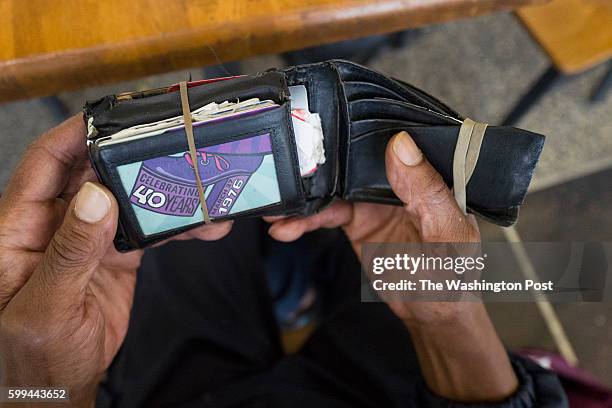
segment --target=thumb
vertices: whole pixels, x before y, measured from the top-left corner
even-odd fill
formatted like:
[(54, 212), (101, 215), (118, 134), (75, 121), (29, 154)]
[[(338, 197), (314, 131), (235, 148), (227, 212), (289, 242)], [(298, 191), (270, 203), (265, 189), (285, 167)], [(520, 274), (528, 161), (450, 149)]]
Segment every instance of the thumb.
[(39, 272), (47, 288), (61, 286), (64, 293), (69, 288), (73, 288), (77, 291), (81, 291), (87, 284), (100, 261), (112, 243), (117, 227), (118, 210), (116, 201), (110, 192), (99, 184), (87, 182), (81, 188), (68, 207), (63, 223), (55, 234), (46, 250)]
[(456, 202), (454, 197), (441, 176), (424, 157), (421, 151), (407, 132), (403, 131), (395, 135), (387, 145), (386, 154), (386, 171), (388, 180), (393, 190), (400, 200), (405, 204), (405, 208), (423, 224), (425, 220), (432, 222), (462, 221), (463, 215)]

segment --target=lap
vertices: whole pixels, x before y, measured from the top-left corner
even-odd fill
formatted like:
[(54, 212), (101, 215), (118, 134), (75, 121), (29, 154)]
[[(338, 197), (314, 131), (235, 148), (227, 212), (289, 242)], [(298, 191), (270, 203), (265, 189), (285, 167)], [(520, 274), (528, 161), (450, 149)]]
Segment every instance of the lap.
[[(171, 243), (147, 251), (139, 274), (128, 334), (121, 351), (113, 363), (99, 396), (99, 406), (129, 407), (178, 405), (192, 401), (227, 401), (227, 405), (238, 404), (260, 396), (281, 403), (292, 401), (293, 406), (308, 406), (310, 399), (325, 396), (347, 406), (395, 406), (414, 398), (414, 387), (419, 382), (418, 364), (406, 329), (383, 303), (360, 303), (360, 266), (346, 238), (341, 234), (317, 264), (317, 274), (326, 278), (318, 281), (326, 286), (322, 298), (325, 316), (311, 337), (299, 352), (289, 356), (283, 356), (272, 304), (262, 267), (265, 231), (257, 220), (236, 222), (231, 234), (217, 242), (192, 241)], [(304, 252), (295, 256), (307, 257), (311, 254), (302, 243), (299, 247)]]

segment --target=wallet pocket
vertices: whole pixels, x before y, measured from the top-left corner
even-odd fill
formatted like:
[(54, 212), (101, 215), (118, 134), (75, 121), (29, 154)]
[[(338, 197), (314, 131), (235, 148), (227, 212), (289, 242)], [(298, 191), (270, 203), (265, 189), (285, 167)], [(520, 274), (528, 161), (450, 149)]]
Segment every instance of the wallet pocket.
[(392, 119), (367, 119), (356, 121), (350, 124), (351, 128), (350, 136), (352, 141), (356, 141), (361, 137), (378, 130), (387, 129), (395, 129), (399, 131), (404, 128), (410, 126), (425, 126), (420, 123), (400, 120)]
[(410, 103), (424, 107), (442, 114), (456, 115), (448, 107), (436, 99), (409, 84), (393, 79), (354, 63), (343, 61), (336, 61), (336, 65), (340, 78), (343, 83), (352, 82), (363, 82), (377, 85), (384, 88), (393, 93), (400, 95), (403, 100)]
[(348, 101), (353, 101), (361, 99), (370, 99), (379, 97), (394, 100), (405, 101), (405, 99), (399, 94), (380, 85), (365, 82), (355, 81), (343, 82), (345, 96)]
[[(260, 112), (215, 123), (196, 124), (193, 129), (197, 152), (196, 159), (205, 194), (208, 212), (212, 220), (232, 219), (238, 216), (251, 216), (280, 213), (291, 213), (300, 209), (304, 201), (299, 174), (299, 167), (290, 116), (289, 103)], [(202, 224), (203, 218), (194, 170), (194, 164), (189, 151), (185, 130), (181, 127), (159, 135), (108, 145), (94, 143), (90, 146), (92, 159), (102, 181), (111, 188), (119, 201), (121, 228), (124, 236), (118, 238), (120, 249), (142, 247)]]
[(383, 98), (377, 98), (373, 99), (365, 99), (349, 102), (349, 112), (351, 121), (355, 121), (371, 119), (386, 119), (399, 120), (418, 123), (431, 126), (442, 125), (453, 125), (460, 124), (460, 121), (451, 117), (440, 114), (410, 103), (391, 100)]
[(337, 74), (333, 66), (329, 63), (322, 63), (299, 67), (291, 67), (283, 69), (288, 85), (292, 86), (301, 85), (306, 88), (310, 112), (319, 114), (324, 137), (323, 139), (325, 162), (318, 165), (316, 172), (302, 179), (306, 197), (306, 204), (301, 212), (302, 215), (309, 215), (319, 210), (329, 204), (337, 194), (338, 181), (340, 176), (339, 155), (341, 144), (339, 135), (342, 131), (339, 115), (339, 91)]

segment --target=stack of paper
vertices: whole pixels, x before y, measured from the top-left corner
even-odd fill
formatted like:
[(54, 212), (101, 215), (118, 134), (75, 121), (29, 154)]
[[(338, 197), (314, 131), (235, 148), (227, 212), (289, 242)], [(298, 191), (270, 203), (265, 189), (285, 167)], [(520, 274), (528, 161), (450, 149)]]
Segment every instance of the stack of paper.
[[(319, 114), (308, 112), (308, 101), (305, 86), (290, 87), (291, 99), (292, 120), (297, 148), (301, 176), (307, 176), (316, 171), (317, 167), (325, 162), (325, 154), (323, 144), (323, 133)], [(270, 100), (260, 100), (256, 98), (252, 98), (245, 101), (232, 102), (226, 101), (219, 103), (210, 103), (192, 112), (193, 127), (213, 122), (229, 120), (243, 115), (250, 114), (277, 107), (276, 103)], [(176, 116), (156, 122), (138, 125), (124, 129), (103, 140), (98, 141), (100, 146), (112, 144), (160, 135), (166, 132), (184, 127), (184, 116)]]

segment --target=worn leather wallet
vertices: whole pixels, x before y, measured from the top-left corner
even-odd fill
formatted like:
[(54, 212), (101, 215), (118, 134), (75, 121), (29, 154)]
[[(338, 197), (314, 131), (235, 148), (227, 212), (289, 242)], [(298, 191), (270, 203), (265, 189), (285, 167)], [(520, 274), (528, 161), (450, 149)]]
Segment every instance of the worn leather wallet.
[[(186, 84), (186, 96), (177, 85), (147, 91), (108, 96), (86, 104), (84, 117), (88, 128), (88, 145), (92, 164), (101, 182), (114, 192), (120, 207), (120, 223), (115, 241), (116, 248), (123, 251), (146, 246), (210, 221), (265, 215), (307, 215), (315, 213), (337, 199), (396, 205), (402, 204), (390, 188), (385, 172), (385, 149), (390, 137), (402, 130), (407, 131), (449, 186), (453, 187), (454, 156), (464, 119), (443, 103), (415, 87), (351, 62), (333, 60), (325, 62), (271, 70), (253, 75), (190, 82)], [(480, 145), (476, 164), (465, 190), (467, 210), (499, 225), (510, 226), (516, 220), (544, 142), (542, 135), (511, 127), (488, 126)], [(192, 138), (195, 150), (191, 149), (186, 123), (192, 120)], [(190, 118), (185, 117), (185, 102), (188, 107)]]

